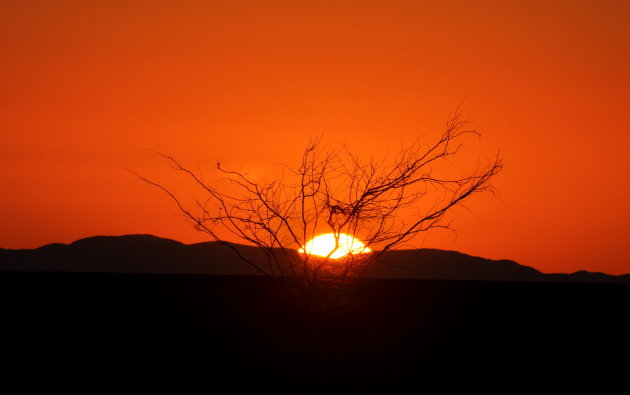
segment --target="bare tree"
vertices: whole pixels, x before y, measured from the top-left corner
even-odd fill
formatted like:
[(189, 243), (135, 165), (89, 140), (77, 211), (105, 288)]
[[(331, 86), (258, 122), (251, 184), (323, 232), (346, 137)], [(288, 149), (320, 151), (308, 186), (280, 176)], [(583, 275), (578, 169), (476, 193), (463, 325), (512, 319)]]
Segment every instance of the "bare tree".
[[(175, 194), (162, 185), (144, 177), (140, 178), (164, 191), (176, 204), (181, 212), (193, 222), (195, 228), (230, 248), (244, 261), (260, 274), (298, 279), (310, 289), (322, 282), (345, 284), (349, 279), (358, 277), (383, 253), (431, 229), (449, 227), (444, 215), (475, 193), (492, 190), (491, 179), (502, 169), (503, 161), (498, 155), (484, 166), (477, 166), (466, 174), (455, 177), (439, 177), (436, 170), (442, 162), (456, 155), (462, 146), (464, 136), (477, 134), (457, 112), (447, 122), (445, 130), (433, 144), (419, 141), (404, 149), (391, 161), (363, 158), (343, 146), (325, 149), (320, 138), (311, 139), (302, 154), (298, 166), (284, 166), (283, 175), (269, 182), (257, 182), (244, 172), (226, 169), (218, 161), (215, 168), (232, 187), (227, 188), (205, 181), (201, 173), (190, 169), (171, 156), (159, 153), (175, 170), (182, 173), (202, 189), (205, 196), (192, 207), (186, 207)], [(304, 246), (318, 234), (332, 234), (335, 246), (324, 256), (318, 256)], [(221, 237), (227, 232), (241, 242), (259, 247), (266, 257), (265, 261), (256, 261), (244, 256), (238, 246)], [(362, 242), (361, 248), (348, 247), (345, 234)], [(347, 254), (335, 260), (333, 253), (345, 247)]]

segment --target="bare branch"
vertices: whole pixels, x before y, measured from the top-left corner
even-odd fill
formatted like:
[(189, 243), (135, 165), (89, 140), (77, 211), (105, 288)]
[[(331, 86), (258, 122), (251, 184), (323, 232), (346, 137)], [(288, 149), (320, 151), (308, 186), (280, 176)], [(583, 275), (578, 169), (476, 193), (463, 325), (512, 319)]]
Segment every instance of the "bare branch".
[[(345, 146), (329, 149), (323, 147), (321, 137), (310, 139), (296, 167), (283, 165), (289, 173), (266, 183), (255, 181), (245, 173), (227, 169), (217, 162), (216, 169), (230, 188), (219, 188), (219, 183), (208, 184), (201, 171), (194, 172), (169, 155), (158, 153), (173, 169), (184, 174), (205, 193), (204, 199), (195, 200), (195, 212), (188, 208), (165, 187), (158, 183), (137, 175), (140, 179), (162, 190), (175, 202), (179, 210), (194, 223), (195, 228), (231, 248), (243, 260), (262, 274), (285, 275), (302, 278), (310, 286), (316, 286), (324, 277), (345, 284), (349, 279), (362, 273), (385, 252), (412, 240), (419, 234), (430, 230), (449, 227), (445, 217), (452, 209), (478, 192), (493, 191), (491, 181), (502, 169), (503, 161), (498, 155), (484, 167), (477, 166), (472, 172), (456, 177), (442, 177), (435, 171), (442, 162), (457, 156), (463, 146), (464, 137), (479, 134), (468, 128), (468, 122), (462, 119), (459, 108), (446, 123), (446, 130), (431, 145), (419, 140), (403, 149), (389, 162), (372, 158), (363, 159)], [(317, 235), (330, 232), (335, 238), (335, 248), (321, 257), (306, 251), (296, 252)], [(228, 233), (241, 242), (259, 247), (265, 252), (267, 270), (263, 270), (261, 262), (253, 262), (242, 256), (237, 246), (222, 239)], [(343, 233), (364, 242), (372, 254), (351, 252), (341, 259), (332, 259), (333, 251), (347, 246), (339, 245)]]

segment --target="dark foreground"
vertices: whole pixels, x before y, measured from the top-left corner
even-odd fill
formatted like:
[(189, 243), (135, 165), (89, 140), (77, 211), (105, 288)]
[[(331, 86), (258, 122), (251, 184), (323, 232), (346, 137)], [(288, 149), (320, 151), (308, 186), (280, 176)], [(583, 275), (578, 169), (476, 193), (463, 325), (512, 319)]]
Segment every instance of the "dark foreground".
[(392, 388), (421, 389), (432, 385), (494, 386), (509, 381), (510, 387), (553, 382), (561, 386), (591, 381), (625, 380), (628, 370), (630, 285), (619, 284), (525, 283), (428, 280), (364, 280), (353, 293), (358, 304), (351, 309), (306, 311), (286, 301), (286, 295), (277, 281), (251, 277), (195, 275), (147, 275), (52, 273), (1, 273), (0, 282), (3, 380), (25, 376), (35, 381), (70, 383), (79, 378), (111, 383), (125, 378), (156, 383), (175, 380), (204, 382), (210, 387), (270, 386), (300, 394), (314, 388)]

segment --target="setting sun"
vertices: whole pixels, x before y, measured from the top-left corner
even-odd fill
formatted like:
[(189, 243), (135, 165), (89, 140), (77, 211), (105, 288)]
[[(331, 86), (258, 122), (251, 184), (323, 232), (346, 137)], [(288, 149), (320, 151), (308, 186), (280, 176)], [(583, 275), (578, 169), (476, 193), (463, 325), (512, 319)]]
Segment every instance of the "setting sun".
[(359, 240), (347, 234), (343, 233), (339, 234), (338, 245), (336, 242), (334, 233), (320, 234), (307, 242), (303, 247), (299, 249), (299, 253), (306, 253), (312, 255), (324, 257), (329, 257), (332, 259), (338, 259), (350, 254), (370, 253), (372, 250)]

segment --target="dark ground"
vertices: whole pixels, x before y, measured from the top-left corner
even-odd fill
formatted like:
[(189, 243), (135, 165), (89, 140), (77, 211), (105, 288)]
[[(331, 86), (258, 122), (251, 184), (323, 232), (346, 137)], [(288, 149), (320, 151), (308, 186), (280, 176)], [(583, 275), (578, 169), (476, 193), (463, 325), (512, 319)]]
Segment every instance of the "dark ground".
[(205, 382), (209, 387), (250, 385), (295, 389), (294, 394), (317, 388), (402, 388), (418, 390), (431, 386), (487, 387), (507, 383), (511, 386), (573, 383), (625, 380), (628, 373), (630, 284), (534, 283), (427, 280), (363, 280), (353, 292), (358, 305), (346, 311), (305, 311), (287, 302), (279, 281), (253, 277), (194, 275), (105, 274), (0, 272), (0, 303), (2, 322), (2, 370), (4, 381), (18, 377), (69, 383), (79, 377), (109, 383), (128, 377), (153, 383), (172, 380)]

